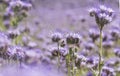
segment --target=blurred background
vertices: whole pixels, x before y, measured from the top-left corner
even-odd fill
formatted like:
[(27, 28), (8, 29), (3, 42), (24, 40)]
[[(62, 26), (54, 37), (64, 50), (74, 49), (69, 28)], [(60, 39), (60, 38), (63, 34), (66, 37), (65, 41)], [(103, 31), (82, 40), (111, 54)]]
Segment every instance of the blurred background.
[[(32, 0), (33, 7), (32, 8), (29, 13), (29, 16), (22, 21), (19, 25), (18, 28), (25, 27), (29, 28), (30, 30), (29, 36), (32, 37), (32, 46), (36, 46), (37, 44), (37, 48), (39, 48), (44, 51), (45, 49), (46, 51), (46, 46), (48, 45), (50, 41), (50, 37), (51, 33), (56, 32), (61, 32), (65, 33), (70, 32), (75, 32), (84, 33), (88, 32), (89, 28), (91, 27), (95, 27), (96, 25), (94, 18), (91, 18), (89, 15), (88, 10), (92, 7), (97, 7), (101, 4), (103, 4), (114, 9), (117, 15), (115, 20), (109, 25), (109, 27), (114, 26), (120, 26), (120, 20), (119, 5), (118, 0)], [(56, 71), (56, 67), (50, 65), (50, 67), (47, 63), (47, 67), (45, 64), (42, 64), (38, 66), (33, 68), (34, 67), (29, 68), (26, 66), (24, 66), (28, 69), (16, 70), (16, 65), (15, 67), (11, 67), (1, 68), (0, 71), (0, 76), (20, 76), (18, 75), (23, 76), (64, 76), (64, 74), (63, 72), (59, 73)], [(108, 25), (107, 27), (106, 25), (104, 29), (108, 29)], [(99, 2), (102, 1), (104, 2)], [(39, 66), (39, 70), (38, 68)]]
[[(117, 16), (113, 22), (111, 23), (109, 27), (112, 26), (119, 26), (120, 24), (119, 16), (120, 18), (119, 9), (119, 5), (118, 0), (32, 0), (33, 6), (32, 10), (30, 12), (28, 17), (19, 24), (22, 25), (28, 26), (28, 29), (29, 27), (31, 31), (30, 33), (33, 37), (37, 37), (39, 38), (43, 37), (50, 36), (50, 34), (57, 31), (60, 32), (65, 32), (63, 33), (70, 32), (75, 32), (84, 33), (89, 31), (87, 30), (91, 27), (92, 27), (96, 26), (95, 19), (89, 16), (89, 14), (88, 10), (92, 7), (97, 7), (102, 4), (103, 4), (109, 7), (114, 8), (112, 9), (116, 12)], [(109, 28), (106, 25), (104, 29)], [(41, 42), (37, 41), (38, 42), (40, 43)], [(104, 2), (99, 2), (102, 1)]]
[[(86, 25), (88, 27), (92, 25), (95, 25), (95, 23), (94, 19), (89, 16), (88, 10), (92, 7), (96, 6), (96, 8), (99, 4), (103, 4), (98, 1), (103, 1), (101, 0), (33, 0), (33, 4), (34, 6), (32, 10), (31, 11), (30, 15), (27, 19), (28, 22), (33, 25), (36, 23), (37, 23), (39, 27), (40, 25), (40, 28), (50, 29), (53, 30), (60, 29), (64, 30), (68, 29), (73, 30), (80, 30), (80, 28), (85, 29), (86, 29)], [(105, 5), (109, 7), (112, 7), (117, 13), (119, 9), (118, 8), (118, 0), (103, 0)]]

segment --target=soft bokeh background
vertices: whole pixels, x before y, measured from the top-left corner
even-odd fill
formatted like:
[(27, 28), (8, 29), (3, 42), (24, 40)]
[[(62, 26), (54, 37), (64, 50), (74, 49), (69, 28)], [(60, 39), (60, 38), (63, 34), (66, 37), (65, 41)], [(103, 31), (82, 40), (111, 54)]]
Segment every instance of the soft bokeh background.
[[(88, 9), (92, 7), (97, 6), (100, 4), (99, 0), (33, 0), (33, 7), (29, 14), (29, 16), (20, 23), (19, 26), (20, 27), (26, 26), (27, 27), (31, 30), (29, 35), (33, 37), (33, 41), (37, 43), (37, 44), (41, 50), (45, 50), (44, 49), (47, 45), (47, 38), (49, 38), (50, 34), (55, 31), (66, 32), (70, 32), (72, 31), (81, 33), (88, 32), (89, 27), (94, 26), (96, 25), (94, 19), (89, 16)], [(26, 69), (21, 70), (17, 70), (16, 67), (8, 67), (1, 70), (0, 71), (1, 76), (21, 76), (64, 76), (64, 74), (62, 73), (58, 73), (56, 69), (54, 67), (50, 66), (42, 65), (41, 67), (41, 65), (37, 67), (33, 67)], [(108, 6), (113, 8), (116, 12), (117, 16), (114, 22), (111, 23), (110, 26), (120, 26), (119, 16), (118, 0), (105, 0), (104, 4)], [(107, 26), (104, 28), (107, 29)]]
[[(39, 26), (39, 29), (37, 30), (43, 30), (45, 29), (47, 31), (46, 29), (55, 30), (55, 29), (70, 30), (80, 30), (82, 27), (82, 29), (86, 29), (86, 27), (93, 25), (95, 25), (95, 23), (94, 19), (90, 17), (88, 13), (88, 9), (95, 6), (97, 7), (100, 3), (99, 0), (35, 0), (35, 1), (33, 0), (34, 7), (31, 12), (30, 15), (27, 19), (28, 26), (29, 25), (33, 27), (37, 27)], [(109, 7), (111, 7), (116, 11), (118, 12), (118, 0), (105, 0), (104, 3), (106, 5)], [(82, 20), (86, 20), (84, 21), (82, 23)], [(36, 24), (37, 24), (39, 25), (35, 25)]]
[[(32, 39), (40, 45), (39, 47), (44, 47), (44, 45), (43, 44), (49, 40), (47, 40), (45, 39), (51, 35), (51, 33), (58, 31), (59, 32), (65, 32), (63, 33), (70, 32), (75, 32), (84, 33), (88, 32), (89, 28), (92, 27), (96, 26), (96, 24), (94, 18), (90, 17), (88, 11), (91, 7), (98, 7), (98, 5), (103, 4), (114, 9), (116, 13), (116, 18), (110, 25), (105, 27), (104, 29), (110, 28), (112, 26), (119, 26), (120, 24), (119, 16), (120, 18), (119, 9), (119, 5), (118, 0), (103, 0), (104, 2), (105, 3), (100, 3), (99, 0), (33, 0), (33, 7), (29, 14), (29, 17), (28, 17), (20, 23), (20, 27), (22, 27), (22, 25), (26, 26), (31, 29), (30, 35), (34, 37), (34, 39)], [(43, 41), (42, 39), (43, 37)]]

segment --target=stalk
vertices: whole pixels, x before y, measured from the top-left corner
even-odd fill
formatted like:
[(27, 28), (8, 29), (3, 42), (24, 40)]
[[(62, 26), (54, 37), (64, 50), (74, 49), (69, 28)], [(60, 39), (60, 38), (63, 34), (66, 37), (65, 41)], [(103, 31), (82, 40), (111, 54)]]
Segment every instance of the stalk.
[(73, 62), (71, 58), (72, 52), (72, 47), (69, 47), (68, 60), (68, 76), (74, 76), (72, 74), (73, 72), (71, 74), (71, 69), (73, 71), (73, 67), (70, 65), (74, 63), (71, 62)]
[(74, 57), (74, 53), (73, 51), (73, 55), (72, 64), (72, 70), (73, 76), (75, 76), (75, 69), (74, 71), (75, 63)]
[[(58, 72), (60, 68), (60, 54), (58, 52)], [(59, 46), (59, 41), (58, 44), (58, 51), (60, 51)]]
[(102, 41), (103, 41), (102, 38), (102, 30), (100, 30), (100, 55), (102, 58), (103, 52)]
[(101, 68), (101, 60), (103, 52), (102, 47), (102, 29), (100, 29), (100, 47), (99, 56), (99, 60), (98, 71), (99, 71), (98, 76), (100, 76)]
[(68, 61), (68, 67), (67, 65), (68, 69), (68, 76), (71, 76), (71, 72), (70, 63), (70, 52), (68, 55), (68, 59), (67, 57)]

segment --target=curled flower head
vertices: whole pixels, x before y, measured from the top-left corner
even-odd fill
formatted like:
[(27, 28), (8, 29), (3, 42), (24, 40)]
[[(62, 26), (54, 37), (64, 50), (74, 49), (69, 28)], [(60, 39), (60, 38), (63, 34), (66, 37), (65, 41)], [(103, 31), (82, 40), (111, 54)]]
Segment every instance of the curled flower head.
[(92, 50), (97, 47), (93, 44), (95, 43), (89, 42), (88, 42), (84, 44), (86, 50)]
[(120, 30), (119, 32), (120, 29), (117, 27), (112, 27), (109, 32), (111, 37), (112, 37), (113, 42), (114, 41), (117, 41), (120, 37)]
[(91, 17), (92, 15), (92, 17), (96, 14), (97, 10), (96, 8), (91, 8), (89, 11)]
[[(2, 0), (1, 2), (0, 0), (0, 4), (2, 1), (2, 3), (7, 4), (5, 8), (5, 12), (3, 16), (3, 19), (5, 27), (8, 29), (10, 25), (18, 25), (18, 21), (19, 22), (28, 15), (28, 11), (31, 9), (32, 5), (30, 2), (24, 2), (27, 0), (23, 1), (25, 0)], [(15, 20), (12, 20), (13, 19)]]
[(103, 66), (102, 69), (101, 76), (116, 76), (115, 70), (113, 68), (105, 66)]
[(71, 33), (69, 34), (67, 34), (66, 39), (67, 44), (78, 44), (79, 43), (81, 38), (79, 34)]
[(94, 43), (96, 39), (97, 40), (99, 37), (99, 32), (97, 28), (91, 28), (89, 31), (89, 36), (92, 40)]
[(13, 39), (20, 35), (20, 32), (17, 30), (9, 30), (7, 31), (8, 33), (8, 38)]
[(103, 43), (103, 47), (106, 49), (110, 48), (115, 44), (110, 40), (105, 41)]
[(120, 48), (115, 48), (114, 51), (115, 55), (118, 57), (120, 57)]
[(114, 67), (119, 64), (119, 58), (111, 58), (105, 62), (104, 66), (110, 67)]
[(53, 33), (51, 37), (53, 42), (59, 42), (62, 38), (62, 34), (60, 33)]
[(53, 57), (57, 57), (59, 55), (63, 57), (65, 57), (68, 53), (67, 49), (65, 48), (59, 48), (59, 51), (57, 47), (52, 47), (50, 50), (50, 52)]
[(15, 0), (17, 1), (11, 1), (9, 4), (9, 8), (10, 6), (12, 10), (17, 11), (24, 10), (28, 11), (32, 6), (30, 3), (26, 3), (20, 0)]
[(101, 5), (97, 8), (93, 8), (89, 10), (90, 16), (92, 16), (93, 17), (94, 15), (96, 22), (100, 28), (101, 29), (102, 29), (104, 25), (110, 23), (113, 19), (115, 16), (114, 11), (110, 8), (107, 7), (103, 5)]

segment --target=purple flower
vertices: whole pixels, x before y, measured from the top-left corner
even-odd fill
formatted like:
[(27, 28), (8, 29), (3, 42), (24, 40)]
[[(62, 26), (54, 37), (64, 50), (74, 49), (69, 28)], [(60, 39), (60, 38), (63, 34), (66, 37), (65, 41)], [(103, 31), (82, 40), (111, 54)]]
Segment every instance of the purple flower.
[(104, 25), (110, 23), (113, 19), (115, 16), (114, 11), (110, 8), (107, 7), (103, 5), (101, 5), (97, 8), (92, 8), (89, 10), (90, 16), (94, 17), (92, 16), (94, 16), (97, 24), (98, 24), (99, 28), (102, 29)]
[(62, 34), (60, 33), (53, 33), (51, 37), (53, 42), (59, 42), (62, 38)]

